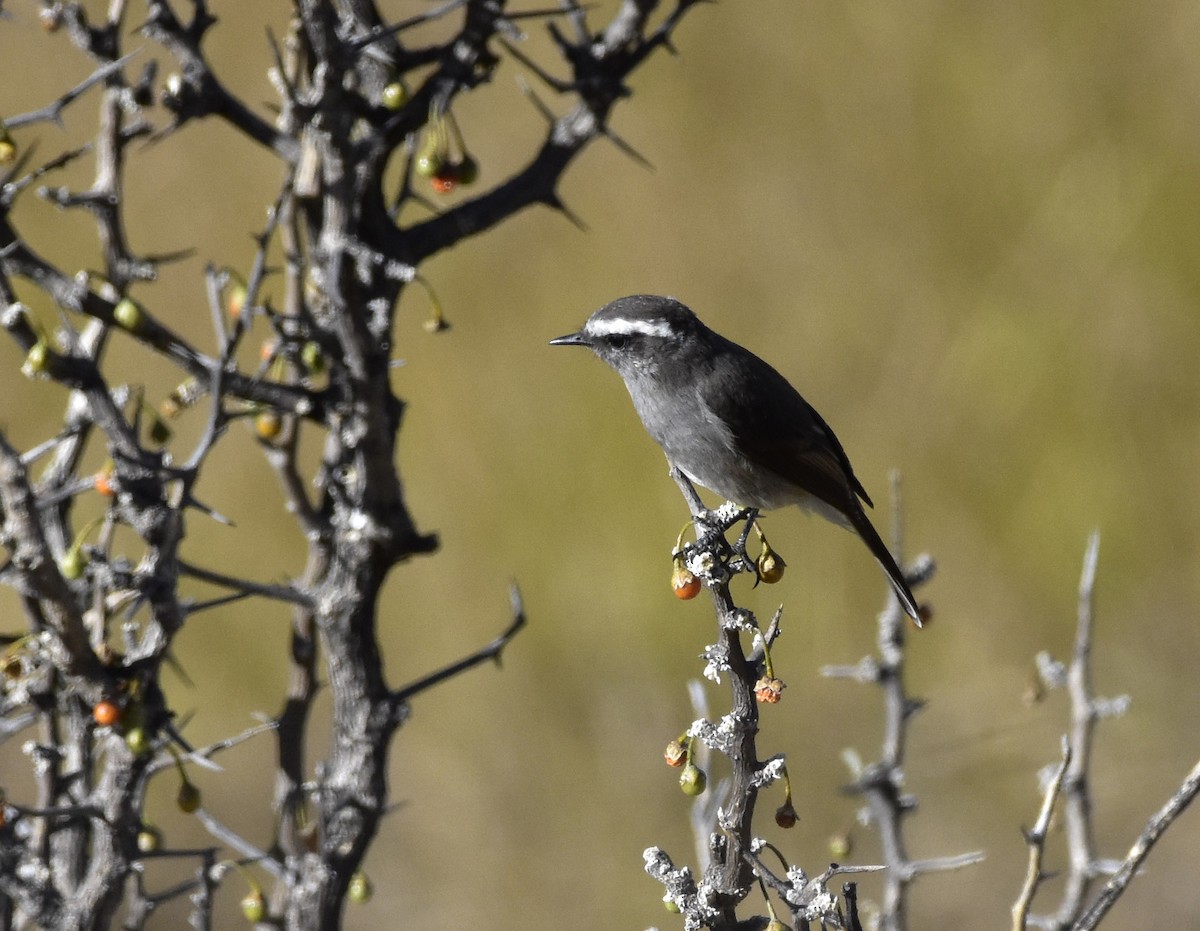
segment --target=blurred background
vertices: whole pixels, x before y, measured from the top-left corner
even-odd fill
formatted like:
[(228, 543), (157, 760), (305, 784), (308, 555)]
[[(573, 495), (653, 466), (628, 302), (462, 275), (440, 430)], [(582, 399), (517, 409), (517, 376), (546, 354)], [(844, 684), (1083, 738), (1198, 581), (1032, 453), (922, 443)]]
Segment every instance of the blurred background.
[[(1039, 768), (1056, 761), (1068, 718), (1063, 694), (1026, 704), (1036, 652), (1069, 655), (1081, 561), (1089, 532), (1101, 531), (1094, 666), (1098, 693), (1132, 695), (1130, 714), (1100, 726), (1093, 771), (1097, 852), (1118, 858), (1196, 760), (1200, 634), (1200, 380), (1200, 262), (1200, 9), (1193, 3), (762, 1), (697, 7), (677, 30), (678, 57), (660, 53), (638, 73), (612, 127), (656, 166), (648, 171), (605, 142), (592, 146), (567, 174), (561, 195), (588, 230), (538, 208), (424, 266), (453, 327), (431, 336), (425, 295), (409, 288), (398, 314), (396, 392), (409, 403), (398, 454), (413, 514), (442, 550), (396, 569), (379, 619), (392, 683), (401, 685), (488, 642), (508, 623), (508, 584), (519, 583), (531, 622), (503, 657), (417, 699), (393, 749), (393, 812), (365, 863), (377, 895), (347, 912), (346, 927), (675, 928), (642, 868), (642, 849), (661, 844), (679, 863), (695, 861), (686, 800), (660, 752), (692, 719), (685, 685), (716, 632), (707, 598), (681, 604), (669, 595), (670, 550), (687, 510), (615, 375), (586, 353), (546, 347), (605, 301), (634, 291), (672, 294), (785, 373), (836, 429), (876, 505), (874, 517), (885, 537), (892, 522), (888, 471), (902, 472), (905, 552), (934, 554), (940, 571), (920, 593), (937, 615), (909, 644), (910, 689), (930, 703), (912, 726), (906, 777), (922, 806), (906, 824), (912, 857), (986, 851), (983, 865), (919, 881), (912, 894), (912, 928), (1004, 926), (1026, 865), (1021, 829), (1037, 817)], [(781, 585), (734, 590), (762, 618), (784, 603), (784, 634), (773, 654), (789, 691), (764, 714), (760, 751), (788, 754), (801, 822), (787, 834), (769, 822), (781, 792), (765, 793), (761, 831), (811, 873), (835, 858), (828, 838), (850, 832), (855, 863), (879, 856), (872, 832), (858, 825), (841, 751), (876, 757), (882, 716), (875, 689), (818, 677), (822, 664), (855, 662), (871, 648), (887, 582), (855, 537), (797, 513), (771, 514), (765, 526), (791, 567)], [(134, 296), (203, 346), (212, 346), (201, 273), (205, 262), (245, 269), (281, 175), (277, 163), (224, 126), (209, 121), (135, 153), (127, 185), (134, 250), (198, 250)], [(195, 685), (167, 676), (172, 701), (200, 746), (279, 710), (289, 624), (283, 608), (256, 603), (196, 617), (177, 642), (177, 657)], [(269, 581), (300, 575), (304, 550), (250, 431), (234, 431), (215, 455), (199, 495), (239, 524), (233, 531), (192, 516), (186, 554), (192, 562)], [(8, 2), (0, 29), (0, 115), (39, 107), (89, 72), (64, 35), (44, 37), (32, 2)], [(526, 162), (545, 126), (517, 84), (522, 68), (505, 58), (492, 85), (462, 99), (455, 111), (488, 186)], [(1200, 816), (1190, 812), (1170, 831), (1108, 923), (1115, 926), (1191, 927), (1200, 908), (1194, 875)], [(282, 34), (288, 6), (216, 1), (208, 47), (227, 82), (265, 115), (271, 100), (264, 22)], [(270, 834), (271, 740), (263, 738), (223, 756), (224, 774), (195, 773), (210, 811), (260, 843)], [(70, 273), (99, 263), (90, 220), (25, 195), (15, 221), (31, 242)], [(20, 351), (4, 342), (2, 420), (12, 441), (27, 445), (54, 432), (64, 393), (19, 377)], [(41, 126), (16, 135), (46, 159), (87, 136), (94, 122), (95, 94), (68, 109), (63, 130)], [(173, 810), (175, 785), (166, 773), (147, 806), (173, 846), (207, 842), (193, 820)], [(135, 372), (160, 399), (180, 376), (117, 336), (108, 370)], [(13, 744), (0, 748), (1, 781), (17, 787), (27, 764)], [(528, 54), (553, 63), (541, 25), (529, 23)], [(243, 891), (232, 881), (220, 896), (228, 927)], [(56, 315), (34, 289), (21, 292), (48, 327)], [(87, 184), (88, 161), (46, 183)], [(394, 1), (380, 5), (395, 20), (427, 7)], [(7, 590), (5, 630), (21, 626)], [(714, 714), (725, 710), (723, 689), (709, 687)], [(1051, 882), (1034, 908), (1058, 905)], [(1065, 866), (1056, 834), (1048, 867)], [(200, 416), (177, 439), (184, 456)]]

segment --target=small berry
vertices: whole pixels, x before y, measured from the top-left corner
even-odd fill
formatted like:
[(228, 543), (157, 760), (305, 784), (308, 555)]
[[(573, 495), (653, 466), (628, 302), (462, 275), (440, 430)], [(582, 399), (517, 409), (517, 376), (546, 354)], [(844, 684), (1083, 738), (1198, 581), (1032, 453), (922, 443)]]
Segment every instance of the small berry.
[(14, 142), (8, 136), (0, 136), (0, 164), (9, 164), (15, 160), (17, 152), (17, 148)]
[(689, 600), (695, 598), (699, 593), (703, 583), (684, 565), (682, 557), (677, 557), (674, 561), (671, 583), (673, 594), (681, 600)]
[(662, 899), (664, 907), (668, 912), (675, 914), (680, 913), (680, 908), (678, 904), (668, 892)]
[(474, 184), (478, 180), (479, 172), (479, 165), (477, 160), (468, 154), (464, 154), (461, 160), (455, 166), (457, 179), (460, 184), (467, 186)]
[(774, 584), (782, 579), (786, 565), (785, 561), (769, 547), (765, 547), (756, 562), (759, 579), (768, 584)]
[(150, 748), (150, 740), (145, 727), (139, 725), (131, 727), (125, 732), (125, 741), (129, 750), (136, 756), (142, 756), (148, 752)]
[(43, 29), (48, 33), (53, 33), (58, 31), (62, 24), (63, 18), (63, 14), (60, 5), (56, 5), (44, 7), (39, 11), (39, 21)]
[(778, 826), (785, 829), (790, 829), (798, 822), (798, 816), (789, 797), (780, 807), (776, 809), (774, 817)]
[(277, 343), (273, 340), (264, 340), (260, 346), (260, 361), (265, 363), (271, 361), (275, 356), (277, 349)]
[(151, 441), (157, 445), (163, 445), (169, 440), (172, 434), (171, 428), (161, 417), (154, 415), (150, 421), (148, 434)]
[(254, 426), (256, 434), (265, 441), (271, 441), (277, 438), (282, 430), (282, 419), (278, 411), (271, 409), (261, 410), (255, 417)]
[(392, 82), (385, 86), (381, 93), (381, 104), (387, 109), (394, 111), (401, 109), (408, 102), (408, 96), (403, 86), (398, 82)]
[(246, 285), (239, 280), (233, 279), (230, 285), (226, 297), (226, 308), (229, 315), (235, 321), (239, 319), (245, 307), (245, 303), (248, 295)]
[(414, 171), (419, 176), (432, 178), (441, 171), (445, 163), (445, 159), (439, 150), (439, 146), (435, 137), (431, 137), (429, 141), (418, 153), (414, 162)]
[(144, 316), (138, 305), (128, 297), (121, 299), (114, 308), (113, 313), (114, 319), (121, 327), (130, 332), (135, 333), (140, 329), (144, 321)]
[(760, 703), (778, 703), (781, 698), (781, 694), (786, 685), (781, 679), (764, 676), (757, 680), (754, 687), (756, 698)]
[(120, 718), (120, 708), (116, 703), (110, 700), (102, 700), (93, 705), (93, 718), (96, 723), (101, 726), (110, 727), (116, 724)]
[(26, 377), (33, 378), (45, 374), (49, 365), (50, 352), (49, 348), (43, 340), (39, 340), (28, 350), (21, 371)]
[(693, 763), (689, 762), (685, 767), (680, 777), (680, 785), (683, 792), (690, 796), (698, 796), (705, 791), (707, 782), (706, 773)]
[(326, 361), (320, 346), (317, 342), (311, 340), (305, 342), (301, 350), (301, 361), (308, 372), (314, 376), (322, 374), (326, 367)]
[(849, 833), (838, 833), (829, 837), (828, 846), (831, 855), (841, 861), (853, 851), (853, 842)]
[(115, 491), (112, 482), (112, 474), (111, 470), (102, 470), (94, 475), (93, 480), (93, 488), (100, 494), (105, 497), (114, 497)]
[(59, 561), (59, 569), (63, 577), (72, 581), (81, 578), (88, 563), (88, 559), (80, 547), (73, 546), (67, 550)]
[(138, 833), (136, 839), (138, 850), (143, 853), (150, 853), (156, 851), (161, 847), (162, 841), (162, 835), (160, 831), (152, 825), (146, 824)]
[(453, 169), (453, 165), (444, 165), (431, 179), (431, 185), (436, 193), (443, 194), (448, 194), (452, 192), (458, 183), (457, 173)]
[(787, 926), (782, 921), (777, 918), (772, 918), (765, 927), (765, 931), (787, 931)]
[(353, 874), (348, 885), (347, 895), (351, 902), (358, 904), (366, 904), (373, 897), (373, 885), (366, 873), (360, 870)]
[(667, 746), (664, 751), (664, 757), (668, 765), (674, 767), (679, 767), (685, 764), (687, 757), (687, 748), (680, 740), (672, 740)]
[(246, 894), (240, 902), (241, 911), (248, 922), (256, 923), (262, 920), (266, 912), (266, 904), (262, 890), (256, 887)]
[(181, 783), (177, 795), (176, 801), (179, 809), (185, 813), (193, 813), (200, 807), (201, 801), (201, 794), (199, 789), (192, 783), (185, 779)]

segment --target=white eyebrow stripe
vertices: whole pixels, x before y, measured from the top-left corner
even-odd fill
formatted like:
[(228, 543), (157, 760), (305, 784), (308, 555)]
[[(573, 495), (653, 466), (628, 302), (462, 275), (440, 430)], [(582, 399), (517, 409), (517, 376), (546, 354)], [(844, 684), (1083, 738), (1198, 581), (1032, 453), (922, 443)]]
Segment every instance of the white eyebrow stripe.
[(669, 338), (672, 334), (672, 328), (665, 322), (623, 318), (610, 318), (606, 319), (589, 321), (586, 328), (589, 335), (596, 336), (627, 335), (637, 334), (662, 338)]

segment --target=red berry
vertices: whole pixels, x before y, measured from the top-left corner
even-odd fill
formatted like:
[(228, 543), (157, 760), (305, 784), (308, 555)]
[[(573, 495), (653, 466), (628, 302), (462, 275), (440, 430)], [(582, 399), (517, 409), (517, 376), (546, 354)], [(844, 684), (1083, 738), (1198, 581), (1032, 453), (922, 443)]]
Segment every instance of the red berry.
[(436, 193), (443, 194), (447, 194), (453, 191), (458, 182), (457, 174), (445, 167), (431, 178), (431, 184)]

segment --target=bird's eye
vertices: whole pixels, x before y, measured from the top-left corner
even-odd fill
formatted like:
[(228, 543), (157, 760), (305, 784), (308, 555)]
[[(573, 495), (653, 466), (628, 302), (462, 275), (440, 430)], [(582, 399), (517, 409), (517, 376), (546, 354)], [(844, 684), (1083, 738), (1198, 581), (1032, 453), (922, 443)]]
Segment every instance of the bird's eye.
[(611, 347), (618, 350), (626, 347), (630, 343), (630, 338), (628, 335), (620, 334), (611, 334), (608, 338), (608, 342)]

